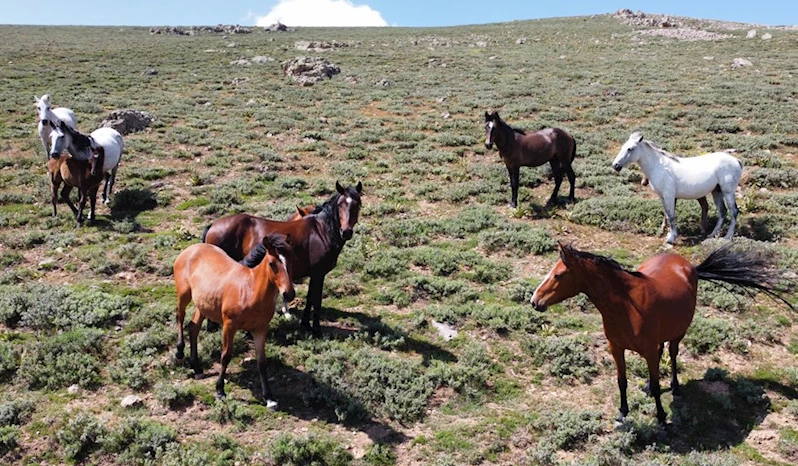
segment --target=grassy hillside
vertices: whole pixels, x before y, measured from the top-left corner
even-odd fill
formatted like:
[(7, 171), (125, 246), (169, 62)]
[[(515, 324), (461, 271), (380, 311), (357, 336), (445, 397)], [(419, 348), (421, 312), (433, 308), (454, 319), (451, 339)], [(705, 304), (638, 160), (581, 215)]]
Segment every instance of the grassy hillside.
[[(611, 257), (630, 267), (665, 249), (657, 235), (663, 211), (635, 167), (616, 175), (609, 164), (633, 130), (674, 152), (688, 154), (734, 148), (746, 167), (740, 199), (739, 242), (770, 252), (794, 280), (798, 257), (798, 106), (798, 30), (771, 30), (746, 40), (747, 29), (684, 19), (684, 23), (729, 37), (708, 41), (651, 36), (608, 15), (450, 28), (301, 29), (292, 33), (151, 35), (146, 28), (0, 27), (0, 297), (0, 461), (4, 464), (280, 464), (436, 465), (667, 464), (690, 465), (796, 464), (798, 453), (798, 316), (775, 302), (701, 284), (697, 314), (680, 353), (682, 399), (674, 401), (668, 389), (669, 356), (661, 362), (668, 427), (656, 426), (653, 401), (639, 389), (648, 375), (643, 359), (628, 353), (630, 417), (615, 429), (618, 400), (615, 372), (598, 312), (583, 295), (538, 314), (527, 304), (532, 291), (556, 260), (556, 240)], [(256, 401), (259, 383), (251, 340), (238, 334), (224, 402), (213, 398), (220, 348), (220, 333), (202, 333), (199, 350), (208, 378), (195, 381), (187, 364), (175, 360), (173, 260), (212, 220), (235, 211), (282, 219), (298, 205), (323, 202), (334, 192), (335, 181), (364, 184), (363, 210), (354, 234), (326, 282), (321, 339), (311, 339), (295, 320), (275, 319), (267, 345), (272, 387), (281, 409), (273, 413)], [(77, 113), (79, 128), (88, 133), (112, 110), (130, 108), (150, 112), (158, 119), (150, 130), (128, 135), (112, 205), (98, 207), (98, 222), (77, 229), (66, 205), (53, 219), (44, 152), (38, 139), (33, 98), (45, 93)], [(518, 210), (507, 207), (511, 188), (497, 152), (484, 150), (483, 113), (495, 109), (511, 124), (531, 130), (554, 125), (567, 129), (577, 140), (577, 204), (543, 210), (552, 187), (547, 167), (522, 169)], [(699, 236), (697, 203), (682, 201), (676, 215), (681, 234), (673, 250), (696, 263), (720, 243)], [(322, 56), (341, 68), (341, 74), (309, 88), (283, 75), (279, 63), (303, 55)], [(295, 49), (298, 40), (337, 41), (338, 47), (317, 53)], [(433, 322), (448, 323), (460, 333), (448, 342), (438, 335)], [(142, 398), (141, 405), (124, 409), (119, 402), (131, 393)], [(257, 56), (275, 59), (246, 66), (230, 62)], [(306, 287), (299, 284), (295, 309), (303, 307)], [(734, 58), (747, 58), (753, 66), (732, 68)]]

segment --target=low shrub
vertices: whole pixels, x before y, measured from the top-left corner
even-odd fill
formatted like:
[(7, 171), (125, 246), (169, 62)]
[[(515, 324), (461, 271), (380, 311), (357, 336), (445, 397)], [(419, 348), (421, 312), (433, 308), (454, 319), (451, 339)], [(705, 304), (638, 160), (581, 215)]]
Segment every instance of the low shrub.
[(346, 466), (352, 464), (353, 456), (344, 447), (334, 440), (312, 433), (302, 436), (293, 436), (289, 434), (282, 434), (269, 446), (269, 453), (272, 461), (276, 466), (284, 465), (288, 466), (303, 465)]
[(175, 409), (189, 405), (193, 403), (195, 396), (190, 387), (184, 384), (175, 384), (168, 382), (159, 382), (154, 387), (153, 392), (155, 397), (162, 405), (171, 409)]
[(545, 229), (533, 227), (522, 223), (512, 223), (499, 230), (484, 231), (479, 234), (479, 243), (487, 252), (491, 253), (501, 251), (509, 251), (516, 254), (525, 255), (532, 254), (537, 255), (541, 255), (554, 249), (555, 244), (548, 232)]
[(17, 374), (19, 378), (25, 382), (29, 388), (37, 389), (39, 388), (56, 389), (71, 385), (76, 383), (84, 387), (90, 387), (100, 382), (100, 373), (102, 366), (100, 359), (102, 348), (101, 342), (103, 335), (102, 330), (81, 328), (50, 337), (34, 341), (26, 346)]
[(588, 383), (597, 373), (599, 369), (589, 353), (587, 344), (581, 336), (565, 336), (561, 337), (555, 336), (544, 337), (534, 336), (525, 344), (525, 350), (532, 356), (535, 363), (544, 366), (550, 375), (568, 380), (573, 379)]
[(10, 400), (0, 403), (0, 427), (11, 426), (17, 426), (26, 422), (28, 418), (33, 412), (35, 408), (35, 404), (31, 400), (20, 398)]
[(84, 412), (80, 412), (69, 419), (64, 427), (57, 431), (56, 437), (64, 452), (64, 456), (71, 461), (79, 462), (84, 460), (94, 451), (100, 448), (104, 437), (107, 433), (107, 429), (101, 421), (91, 414)]
[(110, 452), (117, 453), (119, 462), (123, 464), (146, 465), (152, 464), (160, 452), (164, 451), (169, 445), (176, 442), (176, 434), (171, 428), (156, 421), (136, 418), (126, 418), (112, 431), (103, 437), (103, 449)]
[(573, 450), (588, 441), (590, 437), (602, 433), (604, 426), (601, 413), (596, 411), (578, 411), (570, 409), (563, 410), (552, 410), (542, 414), (533, 424), (536, 429), (544, 433), (541, 444), (551, 444), (555, 450)]

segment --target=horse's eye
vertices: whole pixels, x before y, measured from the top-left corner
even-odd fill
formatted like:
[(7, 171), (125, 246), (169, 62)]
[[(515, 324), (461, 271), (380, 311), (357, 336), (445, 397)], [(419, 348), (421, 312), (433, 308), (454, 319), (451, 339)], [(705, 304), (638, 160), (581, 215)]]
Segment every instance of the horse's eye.
[(563, 272), (559, 273), (554, 274), (554, 279), (557, 280), (559, 280), (566, 274)]

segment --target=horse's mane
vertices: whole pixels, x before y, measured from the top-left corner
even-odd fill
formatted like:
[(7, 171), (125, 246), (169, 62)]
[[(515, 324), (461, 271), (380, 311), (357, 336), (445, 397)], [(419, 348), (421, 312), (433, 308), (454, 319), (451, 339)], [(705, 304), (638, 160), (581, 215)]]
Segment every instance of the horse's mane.
[(91, 147), (91, 140), (90, 136), (83, 134), (72, 128), (67, 125), (62, 126), (68, 131), (73, 139), (73, 144), (75, 144), (78, 148), (83, 149)]
[[(268, 252), (267, 248), (261, 241), (252, 251), (249, 255), (240, 262), (243, 265), (250, 268), (254, 268), (262, 262)], [(278, 252), (284, 256), (290, 255), (292, 251), (290, 246), (286, 241), (285, 236), (280, 234), (272, 233), (266, 236), (269, 242)]]
[(642, 142), (648, 145), (652, 149), (662, 155), (673, 160), (678, 163), (681, 162), (680, 158), (674, 154), (666, 150), (649, 140), (643, 140)]
[[(343, 244), (345, 240), (340, 236), (340, 219), (337, 207), (341, 194), (336, 192), (333, 196), (314, 210), (311, 215), (319, 215), (324, 214), (328, 234), (335, 244)], [(360, 194), (355, 190), (347, 187), (345, 191), (347, 195), (360, 204)]]
[(502, 125), (510, 129), (516, 133), (518, 133), (522, 135), (526, 135), (526, 131), (523, 129), (516, 127), (512, 126), (507, 123), (500, 117), (499, 116), (498, 121), (501, 125)]
[(637, 271), (633, 271), (628, 269), (610, 257), (599, 255), (576, 249), (570, 244), (560, 246), (572, 255), (582, 260), (588, 260), (611, 269), (623, 272), (636, 276), (641, 276), (642, 274)]

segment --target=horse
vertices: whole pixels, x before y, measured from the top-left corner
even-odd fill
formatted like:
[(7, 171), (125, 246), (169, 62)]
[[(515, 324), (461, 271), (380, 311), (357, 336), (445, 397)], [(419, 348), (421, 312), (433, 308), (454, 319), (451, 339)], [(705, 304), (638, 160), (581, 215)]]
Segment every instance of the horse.
[(634, 162), (638, 162), (652, 188), (660, 198), (670, 230), (665, 240), (666, 244), (674, 244), (677, 234), (675, 219), (675, 199), (701, 199), (711, 192), (718, 212), (718, 221), (709, 236), (717, 237), (726, 217), (727, 207), (731, 212), (730, 224), (725, 239), (730, 241), (733, 236), (739, 211), (735, 199), (735, 193), (742, 174), (743, 162), (726, 152), (716, 152), (695, 157), (683, 158), (666, 151), (645, 140), (641, 132), (633, 132), (612, 163), (612, 168), (619, 172), (624, 167)]
[(530, 133), (520, 129), (511, 127), (500, 118), (499, 113), (495, 111), (491, 114), (485, 112), (486, 148), (490, 150), (495, 144), (507, 168), (510, 180), (512, 195), (510, 204), (513, 208), (517, 207), (517, 200), (521, 166), (537, 167), (549, 161), (555, 181), (555, 186), (552, 194), (546, 205), (551, 206), (556, 202), (559, 189), (563, 179), (563, 172), (568, 177), (570, 188), (568, 200), (574, 202), (575, 181), (576, 177), (572, 167), (572, 163), (576, 156), (576, 143), (572, 136), (564, 130), (559, 128), (548, 128)]
[[(701, 197), (696, 200), (699, 204), (701, 211), (700, 231), (704, 235), (706, 235), (706, 231), (708, 224), (708, 204), (705, 197)], [(660, 235), (666, 230), (668, 216), (665, 214), (663, 217), (663, 221), (660, 227), (659, 233)], [(644, 177), (641, 181), (641, 186), (649, 186), (649, 182), (648, 178)]]
[(304, 207), (296, 206), (296, 211), (287, 218), (286, 221), (295, 221), (300, 219), (310, 214), (315, 210), (316, 206), (314, 205), (309, 205)]
[(190, 363), (196, 376), (202, 375), (197, 350), (197, 338), (203, 320), (207, 319), (223, 324), (222, 336), (221, 370), (216, 383), (216, 398), (225, 397), (224, 379), (228, 365), (231, 361), (234, 337), (238, 329), (249, 331), (254, 339), (258, 370), (261, 382), (261, 395), (268, 408), (276, 408), (277, 404), (273, 397), (268, 383), (265, 344), (269, 325), (275, 310), (275, 300), (278, 290), (287, 301), (293, 299), (295, 293), (286, 264), (290, 253), (286, 237), (276, 234), (268, 234), (261, 239), (252, 254), (258, 257), (258, 264), (250, 268), (236, 262), (217, 246), (203, 243), (193, 244), (180, 253), (174, 264), (174, 277), (178, 300), (176, 314), (177, 332), (176, 359), (183, 360), (185, 347), (183, 325), (187, 305), (193, 300), (195, 305), (195, 311), (188, 325), (190, 344)]
[(105, 178), (105, 184), (103, 190), (103, 204), (109, 204), (109, 197), (112, 192), (118, 167), (124, 148), (124, 142), (120, 133), (111, 128), (104, 127), (97, 129), (87, 136), (71, 128), (62, 121), (58, 125), (52, 124), (50, 157), (56, 158), (65, 148), (76, 160), (87, 160), (91, 157), (92, 151), (96, 151), (97, 147), (102, 147), (105, 156), (102, 170)]
[(270, 233), (277, 233), (290, 236), (293, 255), (289, 262), (289, 268), (295, 283), (306, 277), (310, 277), (305, 308), (303, 312), (302, 325), (310, 329), (309, 319), (312, 308), (314, 317), (312, 331), (314, 335), (319, 335), (321, 305), (324, 278), (336, 265), (339, 254), (348, 240), (352, 238), (355, 226), (358, 220), (361, 205), (362, 183), (344, 188), (336, 181), (337, 193), (315, 209), (312, 213), (298, 220), (287, 222), (269, 220), (246, 214), (237, 214), (221, 218), (212, 223), (203, 233), (202, 242), (217, 245), (236, 261), (244, 260), (264, 236)]
[(679, 255), (670, 253), (657, 255), (642, 262), (636, 271), (628, 270), (612, 259), (578, 250), (570, 245), (559, 245), (559, 259), (536, 289), (530, 301), (535, 309), (542, 312), (549, 306), (584, 292), (602, 315), (603, 326), (616, 367), (621, 401), (619, 422), (628, 414), (626, 369), (624, 352), (628, 349), (637, 352), (646, 360), (649, 372), (649, 389), (655, 400), (658, 420), (664, 423), (666, 418), (660, 399), (659, 365), (665, 342), (668, 342), (672, 369), (671, 389), (674, 396), (680, 395), (677, 373), (678, 346), (692, 321), (696, 305), (698, 281), (702, 280), (739, 286), (746, 290), (753, 289), (760, 290), (792, 307), (779, 293), (788, 291), (778, 284), (778, 273), (765, 258), (745, 251), (735, 251), (731, 247), (734, 243), (728, 243), (709, 254), (703, 262), (695, 266)]
[(45, 151), (46, 158), (50, 158), (50, 143), (51, 123), (58, 124), (62, 121), (75, 130), (77, 126), (77, 120), (75, 114), (71, 109), (64, 107), (51, 108), (50, 95), (46, 94), (40, 98), (35, 96), (34, 97), (39, 119), (38, 126), (38, 133)]
[[(78, 226), (83, 223), (83, 211), (88, 198), (90, 204), (89, 221), (93, 221), (95, 217), (96, 194), (103, 179), (102, 167), (105, 157), (103, 147), (98, 147), (89, 160), (78, 160), (66, 155), (62, 155), (56, 158), (50, 158), (47, 163), (47, 168), (51, 183), (52, 193), (53, 216), (57, 217), (57, 206), (58, 190), (62, 182), (65, 186), (61, 192), (61, 199), (65, 201), (75, 215)], [(69, 198), (71, 191), (73, 187), (78, 189), (78, 196), (79, 208), (76, 208)]]

